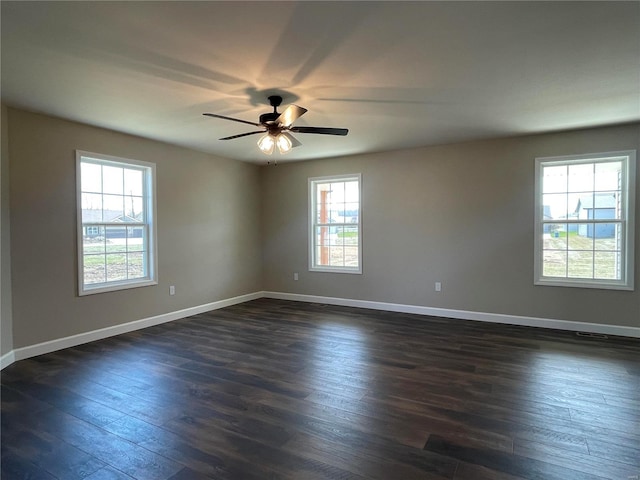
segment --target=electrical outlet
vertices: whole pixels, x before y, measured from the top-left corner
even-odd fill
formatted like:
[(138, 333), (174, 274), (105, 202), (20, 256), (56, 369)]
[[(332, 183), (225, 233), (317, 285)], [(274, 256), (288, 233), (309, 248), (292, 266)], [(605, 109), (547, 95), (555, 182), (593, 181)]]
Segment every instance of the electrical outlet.
[(441, 282), (435, 282), (435, 290), (436, 292), (440, 292), (442, 288), (442, 286)]
[(293, 274), (293, 277), (294, 281), (298, 281), (299, 280), (299, 276), (297, 272)]
[(169, 294), (171, 295), (175, 295), (176, 291), (175, 293), (175, 285), (174, 287), (173, 285), (169, 287)]

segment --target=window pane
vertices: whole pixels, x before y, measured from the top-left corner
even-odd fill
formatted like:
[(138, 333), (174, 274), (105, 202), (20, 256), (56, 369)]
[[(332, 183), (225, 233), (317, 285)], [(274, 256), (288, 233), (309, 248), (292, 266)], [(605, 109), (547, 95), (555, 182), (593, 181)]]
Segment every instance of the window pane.
[(134, 227), (127, 227), (127, 250), (130, 252), (148, 250), (146, 244), (146, 229), (142, 226), (138, 226)]
[(587, 163), (589, 164), (568, 165), (568, 192), (588, 192), (593, 191), (594, 185), (594, 163)]
[(329, 237), (330, 227), (317, 227), (316, 230), (316, 245), (328, 245)]
[(344, 245), (359, 245), (359, 235), (357, 226), (347, 226), (343, 228)]
[(143, 197), (143, 172), (140, 170), (128, 169), (124, 169), (124, 195)]
[(338, 204), (332, 203), (331, 205), (331, 209), (329, 212), (329, 218), (328, 222), (331, 223), (341, 223), (341, 219), (339, 214), (340, 210), (340, 205)]
[(599, 223), (594, 225), (593, 232), (592, 230), (594, 241), (594, 248), (597, 250), (604, 250), (611, 251), (620, 249), (619, 241), (620, 237), (619, 230), (619, 224), (609, 223)]
[(593, 278), (593, 251), (580, 251), (568, 250), (568, 277), (573, 278)]
[(329, 266), (344, 266), (344, 248), (340, 246), (336, 247), (330, 247), (330, 261)]
[(332, 202), (344, 202), (344, 182), (338, 182), (336, 183), (331, 183), (330, 186), (331, 196)]
[(594, 265), (595, 277), (601, 279), (614, 279), (619, 280), (621, 277), (621, 256), (620, 252), (602, 252), (596, 251), (594, 257)]
[(316, 234), (315, 238), (316, 244), (316, 262), (320, 265), (329, 265), (329, 257), (330, 227), (318, 227), (316, 230)]
[(592, 193), (586, 193), (578, 196), (578, 200), (576, 204), (576, 210), (577, 218), (581, 220), (588, 220), (593, 219), (594, 207), (594, 197)]
[(84, 284), (91, 284), (102, 283), (106, 281), (105, 255), (83, 255), (84, 275)]
[(124, 206), (126, 215), (123, 221), (134, 222), (142, 222), (145, 220), (144, 211), (144, 203), (142, 197), (136, 197), (128, 196), (124, 198), (125, 206)]
[(544, 194), (542, 199), (543, 211), (543, 220), (554, 220), (567, 218), (568, 212), (567, 195), (563, 193), (561, 194)]
[(325, 266), (329, 265), (329, 246), (322, 246), (318, 245), (315, 249), (316, 251), (316, 264), (320, 266)]
[(126, 254), (123, 253), (119, 254), (106, 254), (106, 267), (107, 281), (118, 281), (127, 279), (127, 269)]
[(102, 169), (101, 165), (90, 163), (82, 163), (81, 168), (81, 188), (83, 192), (87, 192), (102, 193)]
[(330, 246), (340, 246), (344, 245), (344, 227), (330, 227)]
[(350, 181), (345, 183), (345, 192), (344, 201), (346, 202), (355, 203), (359, 202), (359, 186), (357, 181)]
[(92, 233), (88, 235), (87, 234), (83, 235), (83, 250), (84, 254), (104, 254), (106, 250), (105, 242), (105, 238), (103, 234), (101, 234), (101, 227), (85, 227), (85, 231), (91, 229)]
[(586, 250), (593, 251), (593, 234), (595, 225), (592, 223), (581, 223), (574, 226), (577, 231), (568, 236), (568, 248), (571, 250)]
[(621, 219), (621, 205), (619, 201), (619, 192), (601, 192), (594, 195), (594, 213), (593, 218), (602, 220), (607, 219)]
[[(553, 249), (566, 250), (567, 246), (567, 237), (575, 228), (571, 228), (566, 224), (544, 224), (543, 229), (543, 249)], [(570, 226), (574, 227), (574, 225)]]
[(344, 207), (344, 223), (358, 223), (359, 211), (359, 203), (346, 203)]
[(127, 256), (127, 268), (128, 278), (132, 279), (145, 277), (145, 270), (143, 262), (143, 255), (140, 251), (140, 253), (129, 253)]
[(542, 193), (558, 193), (567, 191), (567, 168), (566, 164), (561, 166), (543, 166), (543, 178)]
[(567, 251), (543, 251), (543, 276), (550, 277), (566, 277), (567, 271)]
[(103, 193), (116, 194), (123, 195), (123, 184), (124, 180), (123, 175), (123, 168), (105, 165), (103, 167)]
[(585, 195), (582, 191), (581, 193), (571, 193), (567, 194), (567, 204), (568, 212), (566, 218), (576, 220), (574, 219), (579, 219), (580, 214), (585, 212), (580, 212), (581, 204), (581, 198)]
[(358, 266), (358, 260), (359, 262), (358, 253), (358, 247), (352, 246), (345, 246), (344, 252), (345, 258), (345, 266), (356, 267)]
[(102, 199), (102, 195), (98, 194), (91, 194), (83, 193), (81, 196), (82, 220), (83, 223), (99, 223), (103, 221)]
[(331, 210), (330, 201), (329, 184), (321, 184), (317, 186), (316, 205), (316, 223), (328, 223), (330, 218), (330, 208)]
[(116, 252), (126, 252), (126, 241), (127, 231), (125, 225), (118, 225), (112, 226), (110, 225), (105, 227), (105, 234), (107, 245), (107, 251), (111, 253)]
[(316, 201), (319, 203), (321, 202), (323, 198), (327, 198), (328, 193), (331, 191), (331, 184), (329, 183), (318, 183), (317, 186), (317, 197)]
[(112, 222), (117, 220), (122, 221), (122, 217), (124, 216), (124, 197), (115, 195), (103, 195), (103, 210), (104, 222)]
[(612, 191), (621, 189), (622, 166), (622, 162), (616, 161), (618, 162), (611, 162), (599, 163), (595, 165), (595, 191)]

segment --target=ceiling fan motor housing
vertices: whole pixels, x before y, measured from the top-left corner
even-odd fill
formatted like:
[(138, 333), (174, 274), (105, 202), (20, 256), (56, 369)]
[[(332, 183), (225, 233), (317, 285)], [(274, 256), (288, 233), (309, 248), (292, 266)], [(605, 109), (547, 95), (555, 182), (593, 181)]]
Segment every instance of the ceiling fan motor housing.
[(271, 123), (276, 121), (280, 115), (277, 111), (277, 107), (281, 105), (282, 101), (282, 97), (277, 95), (273, 95), (268, 97), (270, 104), (275, 110), (271, 113), (267, 113), (260, 115), (259, 120), (260, 123), (263, 124)]
[(259, 120), (260, 124), (265, 124), (275, 122), (275, 121), (280, 115), (280, 113), (274, 112), (272, 113), (267, 113), (260, 115)]

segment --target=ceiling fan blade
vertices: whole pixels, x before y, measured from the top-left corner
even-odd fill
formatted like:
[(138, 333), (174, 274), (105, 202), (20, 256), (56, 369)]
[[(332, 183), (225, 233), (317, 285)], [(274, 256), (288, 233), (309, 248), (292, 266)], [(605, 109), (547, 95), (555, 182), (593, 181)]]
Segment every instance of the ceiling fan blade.
[(285, 111), (283, 111), (277, 119), (276, 122), (277, 123), (287, 127), (291, 126), (294, 121), (308, 111), (307, 109), (300, 107), (296, 105), (292, 104), (287, 107)]
[(348, 129), (340, 128), (316, 127), (294, 126), (288, 129), (293, 132), (304, 133), (320, 134), (333, 135), (346, 136), (348, 133)]
[(218, 140), (228, 140), (242, 137), (255, 134), (265, 133), (265, 130), (260, 130), (262, 131), (256, 131), (240, 134), (221, 138)]
[(211, 117), (224, 119), (247, 124), (255, 126), (260, 126), (260, 124), (253, 122), (243, 120), (225, 116), (216, 114), (208, 113), (203, 113), (203, 115)]
[(280, 134), (285, 136), (291, 141), (292, 147), (293, 148), (297, 147), (302, 145), (303, 144), (299, 141), (297, 139), (287, 132), (283, 132)]

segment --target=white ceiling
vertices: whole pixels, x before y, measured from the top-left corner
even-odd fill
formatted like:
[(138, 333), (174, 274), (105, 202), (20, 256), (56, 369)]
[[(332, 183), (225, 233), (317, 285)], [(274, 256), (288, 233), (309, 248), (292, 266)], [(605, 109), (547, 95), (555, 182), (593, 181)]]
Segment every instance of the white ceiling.
[(349, 128), (348, 137), (295, 134), (303, 144), (278, 161), (300, 160), (464, 141), (475, 139), (640, 121), (640, 2), (153, 2), (2, 2), (1, 93), (5, 104), (196, 149), (243, 161), (262, 162), (267, 158), (256, 149), (257, 135), (223, 142), (217, 138), (252, 131), (252, 126), (201, 116), (206, 111), (256, 122), (260, 113), (271, 112), (266, 96), (275, 93), (309, 110), (295, 125)]

